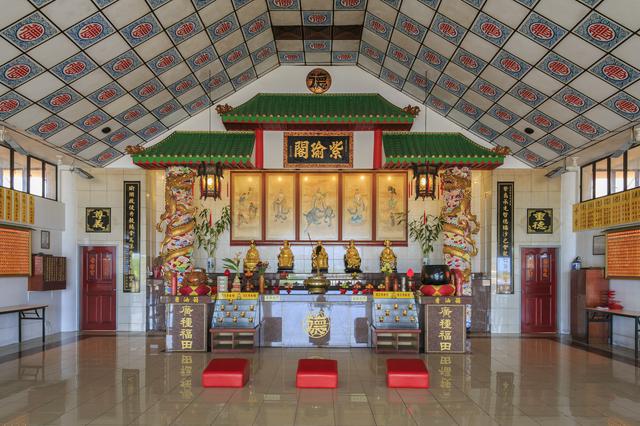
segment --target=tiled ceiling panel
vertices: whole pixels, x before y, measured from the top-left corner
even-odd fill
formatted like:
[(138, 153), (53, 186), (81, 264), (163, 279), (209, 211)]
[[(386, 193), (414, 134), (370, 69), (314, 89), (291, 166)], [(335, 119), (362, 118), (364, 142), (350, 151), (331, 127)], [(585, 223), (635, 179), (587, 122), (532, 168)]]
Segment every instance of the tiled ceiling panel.
[(126, 146), (144, 143), (280, 65), (351, 65), (360, 67), (492, 143), (509, 146), (516, 156), (535, 168), (552, 163), (640, 120), (640, 6), (633, 0), (11, 0), (0, 17), (0, 121), (28, 131), (68, 153), (102, 167), (123, 155)]

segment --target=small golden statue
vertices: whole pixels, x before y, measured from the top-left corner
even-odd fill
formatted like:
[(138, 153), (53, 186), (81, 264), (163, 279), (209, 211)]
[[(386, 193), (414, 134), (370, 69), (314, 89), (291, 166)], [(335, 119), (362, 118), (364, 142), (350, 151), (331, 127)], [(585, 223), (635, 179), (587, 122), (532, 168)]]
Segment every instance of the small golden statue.
[(355, 245), (353, 240), (351, 240), (347, 248), (344, 256), (345, 270), (346, 273), (355, 273), (353, 272), (361, 273), (360, 265), (361, 267), (361, 258)]
[(323, 246), (321, 241), (318, 241), (316, 246), (314, 248), (312, 254), (312, 272), (315, 272), (319, 270), (319, 272), (328, 272), (328, 256), (326, 251)]
[(260, 262), (260, 256), (255, 244), (254, 240), (251, 240), (249, 248), (244, 259), (244, 272), (254, 272), (258, 263)]
[(391, 248), (391, 241), (385, 239), (384, 246), (385, 246), (380, 255), (380, 268), (382, 269), (385, 265), (389, 265), (394, 271), (397, 269), (397, 260), (396, 256)]
[(289, 241), (285, 240), (278, 256), (278, 271), (290, 271), (294, 269), (294, 256), (292, 251), (290, 247)]

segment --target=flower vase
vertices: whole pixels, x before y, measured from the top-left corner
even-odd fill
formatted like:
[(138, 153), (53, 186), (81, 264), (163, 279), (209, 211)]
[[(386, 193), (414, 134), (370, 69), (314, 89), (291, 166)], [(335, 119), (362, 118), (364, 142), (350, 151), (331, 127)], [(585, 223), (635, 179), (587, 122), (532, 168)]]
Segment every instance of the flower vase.
[(209, 275), (210, 274), (215, 272), (215, 258), (211, 257), (210, 256), (207, 260), (206, 267), (206, 271)]
[(390, 275), (386, 275), (385, 273), (384, 283), (385, 291), (390, 291), (391, 283), (391, 279)]
[(264, 275), (260, 274), (258, 278), (258, 282), (259, 294), (264, 294), (265, 292), (265, 279)]

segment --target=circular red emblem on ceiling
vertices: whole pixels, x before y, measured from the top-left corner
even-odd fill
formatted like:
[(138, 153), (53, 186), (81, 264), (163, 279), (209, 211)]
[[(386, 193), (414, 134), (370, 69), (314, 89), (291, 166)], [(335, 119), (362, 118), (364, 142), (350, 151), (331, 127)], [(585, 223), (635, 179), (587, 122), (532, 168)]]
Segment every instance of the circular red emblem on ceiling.
[(500, 60), (500, 63), (505, 70), (517, 73), (521, 71), (522, 67), (521, 66), (517, 61), (510, 58), (504, 58)]
[(540, 158), (536, 155), (532, 153), (528, 152), (525, 154), (525, 158), (530, 161), (532, 162), (536, 162), (540, 161)]
[(309, 49), (316, 50), (322, 49), (326, 48), (326, 43), (322, 42), (312, 42), (308, 44)]
[(174, 56), (170, 54), (171, 55), (166, 55), (159, 59), (156, 63), (156, 67), (161, 69), (164, 68), (168, 67), (174, 63), (175, 62), (175, 58)]
[(584, 106), (585, 104), (585, 100), (581, 97), (575, 94), (571, 93), (566, 93), (568, 94), (564, 94), (562, 98), (565, 103), (573, 106), (580, 107)]
[(193, 32), (195, 28), (195, 24), (192, 22), (186, 22), (176, 28), (175, 32), (176, 36), (181, 37), (187, 36), (189, 34)]
[(130, 34), (134, 39), (139, 39), (143, 38), (153, 32), (153, 25), (150, 23), (144, 22), (135, 26), (131, 29)]
[(250, 78), (250, 74), (246, 72), (245, 72), (236, 80), (239, 82), (244, 82), (249, 80)]
[(377, 51), (369, 47), (367, 47), (364, 49), (364, 53), (368, 56), (375, 59), (379, 59), (380, 57), (380, 56)]
[(413, 81), (419, 86), (421, 87), (425, 87), (426, 83), (424, 78), (421, 76), (416, 74), (414, 77)]
[(113, 64), (112, 69), (117, 72), (121, 72), (125, 71), (131, 67), (133, 66), (134, 61), (130, 58), (123, 58)]
[(558, 75), (563, 76), (569, 75), (570, 71), (570, 67), (566, 64), (562, 62), (557, 60), (552, 60), (554, 61), (550, 61), (547, 65), (548, 70), (554, 74)]
[(531, 102), (535, 102), (538, 98), (537, 94), (532, 90), (527, 88), (520, 88), (517, 93), (524, 100)]
[(249, 33), (254, 34), (260, 31), (265, 28), (266, 23), (265, 23), (264, 19), (259, 19), (250, 25), (248, 29)]
[(115, 155), (111, 152), (106, 152), (99, 156), (98, 159), (99, 162), (103, 162), (108, 160), (112, 158)]
[(477, 113), (477, 108), (470, 104), (466, 103), (465, 103), (463, 107), (463, 111), (471, 115), (475, 116)]
[(455, 38), (458, 34), (457, 30), (454, 26), (449, 23), (445, 22), (441, 22), (438, 26), (439, 30), (446, 36), (451, 38)]
[(408, 56), (403, 52), (397, 49), (396, 48), (393, 52), (393, 56), (397, 59), (402, 62), (406, 62), (408, 60)]
[(434, 65), (439, 65), (441, 64), (441, 60), (440, 59), (435, 53), (431, 52), (426, 52), (424, 55), (425, 60), (430, 63)]
[(461, 55), (460, 57), (460, 61), (466, 68), (471, 69), (477, 69), (479, 65), (477, 61), (472, 57), (468, 55)]
[(221, 83), (221, 79), (216, 77), (214, 77), (210, 79), (208, 85), (209, 88), (214, 88), (220, 85)]
[(0, 113), (5, 113), (10, 112), (16, 109), (19, 105), (19, 101), (15, 99), (8, 99), (0, 101)]
[(292, 0), (273, 0), (274, 5), (281, 8), (285, 8), (290, 7), (293, 5), (294, 1)]
[(192, 110), (194, 110), (204, 105), (205, 104), (201, 101), (195, 101), (189, 108)]
[(640, 110), (640, 106), (635, 102), (631, 100), (625, 99), (619, 99), (614, 102), (614, 106), (619, 110), (622, 112), (634, 114), (639, 112)]
[(152, 126), (144, 131), (144, 134), (148, 136), (149, 135), (151, 135), (157, 132), (158, 130), (158, 128), (156, 126)]
[(480, 28), (481, 30), (487, 37), (495, 39), (502, 37), (503, 33), (501, 28), (495, 24), (490, 22), (485, 22), (481, 24)]
[(201, 65), (209, 61), (210, 57), (209, 53), (204, 53), (200, 55), (194, 60), (194, 64), (199, 65)]
[(404, 30), (410, 34), (414, 35), (418, 35), (420, 31), (419, 30), (418, 26), (409, 21), (404, 20), (401, 25)]
[(587, 34), (595, 40), (601, 42), (609, 42), (615, 38), (616, 34), (613, 28), (603, 23), (593, 23), (587, 27)]
[(38, 129), (39, 132), (44, 134), (49, 133), (55, 130), (59, 127), (58, 123), (54, 122), (49, 122), (41, 125)]
[(496, 112), (496, 116), (500, 119), (507, 122), (512, 120), (513, 118), (513, 116), (511, 114), (504, 110), (497, 110)]
[(299, 55), (297, 54), (286, 54), (283, 56), (284, 60), (289, 61), (293, 61), (298, 59), (299, 57)]
[(54, 107), (59, 107), (64, 105), (71, 101), (72, 97), (70, 94), (66, 93), (62, 93), (53, 97), (49, 102), (50, 105)]
[(482, 126), (478, 128), (479, 132), (485, 135), (486, 136), (491, 136), (492, 133), (491, 130), (483, 126)]
[(531, 33), (533, 36), (543, 40), (547, 40), (551, 39), (554, 35), (554, 31), (551, 27), (544, 23), (536, 22), (538, 23), (532, 23), (529, 28)]
[(26, 64), (17, 64), (8, 68), (5, 72), (5, 77), (10, 80), (18, 80), (23, 78), (27, 76), (31, 73), (31, 67)]
[(160, 110), (159, 112), (164, 115), (165, 114), (167, 114), (173, 111), (174, 110), (174, 106), (172, 104), (168, 104), (170, 105), (167, 105), (161, 109)]
[(86, 119), (85, 120), (83, 123), (86, 127), (90, 127), (95, 125), (101, 122), (102, 121), (102, 117), (98, 115), (92, 115), (92, 116)]
[(597, 129), (591, 124), (587, 122), (581, 122), (576, 125), (577, 129), (586, 134), (595, 134), (597, 133)]
[(344, 7), (354, 7), (358, 6), (361, 2), (361, 0), (340, 0), (340, 5)]
[(443, 110), (445, 109), (445, 105), (444, 104), (441, 100), (434, 98), (431, 99), (431, 104), (435, 107), (441, 110)]
[(227, 56), (227, 61), (230, 62), (234, 62), (239, 59), (242, 55), (242, 51), (238, 49), (232, 52), (228, 55)]
[(445, 86), (449, 89), (454, 91), (457, 92), (460, 90), (460, 85), (457, 83), (451, 80), (447, 80), (449, 79), (445, 80)]
[(518, 133), (511, 133), (511, 139), (520, 144), (524, 143), (526, 142), (526, 138), (522, 135)]
[(89, 40), (94, 39), (100, 36), (103, 32), (103, 25), (99, 23), (95, 22), (94, 23), (90, 23), (84, 26), (78, 31), (78, 35), (81, 39), (85, 40)]
[(191, 87), (192, 86), (192, 82), (189, 80), (183, 80), (177, 85), (176, 85), (175, 89), (177, 92), (181, 92)]
[(154, 93), (157, 89), (156, 85), (154, 83), (146, 85), (138, 91), (138, 94), (143, 97), (148, 96)]
[(29, 42), (37, 40), (44, 36), (45, 32), (44, 26), (38, 23), (27, 23), (19, 28), (16, 33), (17, 38), (22, 41)]
[(602, 72), (608, 77), (612, 79), (617, 81), (621, 81), (625, 80), (629, 77), (629, 73), (622, 67), (618, 65), (615, 65), (607, 65), (602, 68)]
[(116, 89), (111, 88), (107, 89), (106, 89), (99, 94), (97, 98), (102, 101), (106, 101), (114, 97), (117, 93)]
[(381, 34), (387, 33), (386, 32), (386, 26), (379, 21), (373, 18), (370, 22), (370, 27), (375, 31)]
[(81, 149), (90, 143), (89, 142), (86, 138), (84, 138), (74, 142), (71, 146), (71, 147), (73, 150), (77, 150)]
[(496, 90), (492, 86), (482, 83), (479, 87), (480, 91), (485, 94), (489, 96), (495, 96), (496, 94)]
[(137, 118), (141, 115), (140, 111), (136, 110), (133, 110), (128, 112), (123, 116), (123, 120), (128, 122)]
[(561, 142), (554, 138), (552, 138), (547, 140), (547, 145), (551, 148), (557, 151), (562, 151), (565, 149), (565, 145)]
[(269, 47), (264, 47), (264, 48), (257, 52), (256, 56), (260, 59), (263, 59), (267, 57), (272, 54), (272, 49)]
[(307, 21), (314, 24), (321, 24), (327, 21), (327, 16), (323, 14), (313, 14), (307, 16)]
[(82, 73), (86, 68), (86, 64), (82, 61), (74, 61), (64, 66), (63, 70), (62, 70), (65, 75), (76, 75)]
[(552, 123), (549, 119), (541, 115), (536, 115), (533, 117), (533, 121), (538, 125), (546, 128), (551, 127)]
[(219, 36), (224, 34), (228, 32), (233, 26), (232, 22), (227, 20), (220, 23), (214, 28), (214, 33)]
[(336, 58), (341, 61), (345, 61), (353, 59), (353, 55), (349, 53), (341, 53), (336, 55)]
[(117, 133), (116, 133), (109, 138), (111, 142), (118, 142), (122, 140), (123, 140), (126, 135), (124, 132), (119, 132)]
[(393, 82), (398, 82), (398, 77), (393, 73), (390, 72), (386, 74), (386, 75), (389, 80)]

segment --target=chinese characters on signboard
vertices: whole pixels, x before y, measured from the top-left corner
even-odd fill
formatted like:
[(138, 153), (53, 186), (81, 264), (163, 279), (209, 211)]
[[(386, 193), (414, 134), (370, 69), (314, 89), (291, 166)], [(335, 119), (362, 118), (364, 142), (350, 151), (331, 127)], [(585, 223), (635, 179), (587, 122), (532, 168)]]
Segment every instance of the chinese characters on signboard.
[(437, 353), (465, 353), (466, 326), (465, 321), (465, 305), (440, 305), (428, 304), (426, 307), (426, 352)]
[(497, 235), (498, 247), (496, 267), (496, 290), (497, 294), (513, 294), (514, 290), (513, 281), (513, 214), (514, 182), (498, 182), (497, 199), (497, 212), (498, 218)]
[(140, 181), (124, 181), (124, 208), (123, 212), (124, 216), (123, 221), (124, 225), (123, 232), (123, 275), (123, 291), (126, 293), (140, 293), (140, 231), (139, 227), (140, 221)]
[(353, 156), (352, 147), (353, 133), (349, 132), (295, 132), (284, 134), (284, 166), (297, 168), (304, 167), (352, 167), (353, 163)]
[(309, 91), (315, 94), (320, 94), (326, 92), (330, 88), (332, 80), (330, 74), (325, 70), (321, 68), (315, 68), (308, 73), (306, 79), (306, 85)]
[(206, 334), (208, 327), (208, 303), (190, 303), (185, 301), (187, 303), (166, 303), (167, 330), (166, 339), (166, 351), (199, 351), (203, 352), (207, 351), (207, 341)]
[(33, 195), (23, 193), (6, 188), (0, 187), (0, 220), (14, 222), (18, 222), (26, 224), (34, 224), (35, 218), (35, 200)]
[(527, 209), (527, 234), (553, 234), (553, 209), (547, 208), (543, 208), (541, 209)]
[(111, 208), (106, 208), (86, 207), (86, 227), (85, 232), (90, 233), (111, 233)]

